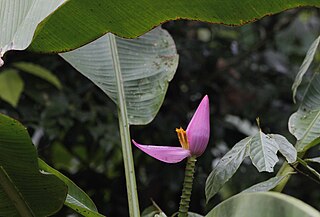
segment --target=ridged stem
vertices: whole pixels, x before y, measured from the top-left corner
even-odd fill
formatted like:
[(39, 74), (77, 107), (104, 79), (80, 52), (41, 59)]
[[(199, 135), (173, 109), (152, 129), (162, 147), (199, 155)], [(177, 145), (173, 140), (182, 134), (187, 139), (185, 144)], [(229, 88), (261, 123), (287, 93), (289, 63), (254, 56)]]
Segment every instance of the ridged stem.
[(129, 213), (130, 217), (140, 217), (139, 203), (138, 198), (135, 173), (131, 143), (128, 116), (126, 105), (124, 87), (123, 83), (124, 83), (122, 76), (119, 57), (118, 52), (116, 40), (114, 35), (109, 34), (109, 38), (112, 57), (116, 80), (118, 97), (118, 114), (120, 133), (122, 148), (125, 172), (128, 201), (129, 207)]
[(178, 217), (187, 217), (188, 215), (189, 206), (190, 202), (191, 195), (193, 182), (195, 169), (196, 158), (194, 157), (189, 157), (187, 161), (186, 169), (185, 170), (185, 174), (182, 192), (180, 203), (179, 212)]

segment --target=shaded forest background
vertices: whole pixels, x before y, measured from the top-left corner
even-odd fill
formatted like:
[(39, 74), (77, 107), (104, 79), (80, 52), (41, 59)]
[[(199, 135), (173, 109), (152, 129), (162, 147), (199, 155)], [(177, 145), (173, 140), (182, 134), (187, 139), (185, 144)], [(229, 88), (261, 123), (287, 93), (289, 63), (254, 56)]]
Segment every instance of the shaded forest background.
[[(194, 111), (203, 95), (208, 94), (210, 99), (211, 113), (211, 136), (207, 150), (198, 160), (190, 210), (203, 214), (218, 202), (227, 198), (254, 184), (267, 179), (275, 174), (259, 174), (249, 161), (243, 163), (240, 169), (207, 207), (205, 206), (204, 187), (206, 179), (217, 161), (237, 142), (257, 130), (256, 117), (260, 117), (261, 127), (265, 133), (276, 133), (284, 135), (294, 143), (294, 137), (290, 135), (287, 126), (288, 118), (299, 107), (292, 102), (291, 86), (308, 48), (320, 32), (320, 9), (305, 8), (292, 10), (240, 27), (230, 27), (192, 21), (174, 21), (166, 23), (162, 26), (169, 31), (175, 41), (180, 58), (178, 70), (170, 85), (163, 105), (154, 121), (145, 126), (131, 126), (131, 137), (144, 144), (175, 145), (179, 144), (175, 131), (176, 127), (186, 127)], [(69, 177), (90, 195), (101, 213), (111, 216), (126, 216), (128, 208), (116, 109), (114, 104), (104, 93), (57, 55), (46, 55), (31, 53), (27, 51), (19, 52), (8, 52), (5, 58), (6, 65), (0, 69), (0, 73), (20, 62), (27, 62), (42, 66), (55, 74), (63, 85), (61, 90), (35, 76), (20, 73), (25, 83), (24, 90), (17, 107), (13, 107), (4, 101), (0, 100), (0, 112), (17, 119), (27, 126), (41, 157), (52, 166)], [(151, 204), (151, 198), (167, 213), (172, 214), (178, 209), (185, 162), (170, 165), (157, 161), (133, 147), (139, 196), (142, 210)], [(285, 189), (285, 193), (293, 195), (320, 210), (320, 193), (314, 190), (320, 186), (303, 175), (295, 175)], [(55, 216), (65, 216), (73, 212), (65, 208)], [(320, 150), (316, 149), (310, 151), (310, 157)]]

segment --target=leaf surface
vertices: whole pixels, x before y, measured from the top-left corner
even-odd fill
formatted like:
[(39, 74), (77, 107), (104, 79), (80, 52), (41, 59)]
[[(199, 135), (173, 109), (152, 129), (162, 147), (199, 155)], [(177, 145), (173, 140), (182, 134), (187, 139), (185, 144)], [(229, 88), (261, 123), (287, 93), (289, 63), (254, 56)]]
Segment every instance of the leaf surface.
[(36, 150), (32, 143), (27, 131), (20, 123), (4, 115), (0, 114), (0, 165), (2, 173), (6, 178), (0, 180), (0, 216), (48, 216), (58, 211), (62, 206), (65, 200), (67, 193), (67, 186), (59, 179), (55, 176), (50, 174), (44, 174), (39, 172)]
[[(122, 100), (118, 100), (118, 88), (117, 83), (119, 82), (123, 85), (125, 93), (125, 101), (130, 124), (147, 124), (154, 118), (161, 106), (169, 83), (175, 74), (178, 62), (178, 57), (173, 40), (167, 31), (160, 28), (156, 28), (150, 32), (136, 39), (124, 39), (117, 37), (115, 38), (116, 46), (116, 50), (112, 50), (110, 45), (111, 41), (110, 37), (115, 37), (114, 35), (108, 34), (89, 44), (76, 50), (70, 52), (59, 54), (66, 60), (76, 69), (91, 80), (101, 89), (118, 105)], [(116, 75), (116, 69), (120, 69), (121, 73), (120, 80)]]

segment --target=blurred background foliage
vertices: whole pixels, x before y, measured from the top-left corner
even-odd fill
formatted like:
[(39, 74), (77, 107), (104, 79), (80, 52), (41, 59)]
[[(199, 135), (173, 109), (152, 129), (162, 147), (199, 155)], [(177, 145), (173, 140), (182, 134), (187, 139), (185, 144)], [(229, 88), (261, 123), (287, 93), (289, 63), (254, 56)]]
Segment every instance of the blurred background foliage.
[[(206, 179), (217, 161), (237, 142), (257, 129), (255, 119), (259, 116), (263, 132), (268, 133), (278, 133), (286, 136), (290, 141), (295, 142), (293, 137), (289, 133), (287, 127), (288, 118), (298, 107), (292, 103), (291, 86), (308, 48), (320, 32), (320, 9), (304, 8), (284, 12), (241, 27), (230, 27), (192, 21), (174, 21), (166, 23), (162, 26), (169, 31), (174, 39), (180, 56), (179, 68), (169, 87), (163, 106), (153, 122), (145, 126), (131, 126), (131, 137), (144, 144), (175, 145), (179, 144), (175, 131), (176, 127), (186, 127), (192, 115), (203, 95), (209, 95), (211, 105), (211, 137), (206, 153), (198, 159), (190, 211), (204, 214), (212, 206), (238, 192), (275, 174), (259, 174), (250, 163), (245, 161), (239, 170), (209, 205), (205, 208), (204, 187)], [(5, 57), (6, 65), (0, 69), (0, 74), (12, 69), (22, 80), (24, 85), (17, 105), (0, 100), (0, 112), (17, 119), (27, 126), (42, 159), (69, 177), (89, 194), (96, 204), (100, 212), (109, 216), (128, 216), (127, 200), (116, 109), (114, 103), (87, 79), (56, 55), (45, 55), (25, 52), (9, 52)], [(141, 210), (151, 205), (151, 198), (167, 213), (171, 214), (177, 211), (182, 185), (185, 162), (170, 165), (157, 161), (133, 147)], [(314, 189), (320, 189), (318, 185), (302, 175), (294, 175), (284, 192), (299, 198), (320, 210), (320, 194)], [(51, 83), (31, 74), (23, 73), (14, 65), (22, 61), (40, 66), (48, 70), (56, 76), (62, 85), (60, 89)], [(65, 208), (55, 216), (66, 216), (73, 211)], [(309, 152), (310, 157), (320, 151), (316, 149)]]

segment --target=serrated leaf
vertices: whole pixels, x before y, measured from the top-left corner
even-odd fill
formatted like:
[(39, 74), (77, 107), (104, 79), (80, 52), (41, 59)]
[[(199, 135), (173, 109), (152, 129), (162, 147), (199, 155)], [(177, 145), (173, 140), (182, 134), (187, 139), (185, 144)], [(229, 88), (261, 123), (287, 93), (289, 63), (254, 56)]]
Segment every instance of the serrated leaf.
[(12, 69), (7, 69), (9, 70), (2, 71), (0, 74), (0, 98), (7, 102), (14, 107), (16, 107), (19, 101), (22, 92), (24, 88), (24, 83), (17, 71)]
[(296, 146), (295, 146), (298, 152), (304, 151), (308, 148), (310, 148), (309, 144), (319, 137), (320, 137), (320, 73), (315, 73), (307, 88), (301, 104), (297, 112), (294, 113), (290, 116), (288, 126), (289, 124), (289, 129), (290, 133), (294, 135), (298, 139)]
[(250, 157), (254, 165), (258, 170), (260, 172), (266, 171), (267, 172), (273, 172), (273, 168), (276, 163), (278, 162), (277, 151), (279, 150), (279, 146), (275, 141), (274, 139), (269, 136), (266, 135), (260, 130), (256, 135), (252, 137), (252, 140), (250, 146)]
[(241, 193), (230, 198), (224, 201), (212, 209), (205, 217), (320, 217), (320, 213), (315, 209), (307, 204), (293, 197), (284, 194), (273, 192), (258, 192), (254, 193)]
[[(48, 216), (58, 211), (62, 206), (67, 194), (67, 186), (59, 179), (53, 175), (40, 173), (37, 160), (37, 154), (30, 137), (25, 127), (18, 122), (4, 115), (0, 114), (0, 161), (1, 173), (4, 174), (5, 180), (1, 179), (0, 184), (0, 216), (27, 216)], [(7, 182), (7, 186), (3, 184)], [(17, 198), (13, 196), (18, 195)]]
[(309, 68), (309, 67), (311, 64), (318, 49), (320, 41), (320, 35), (312, 44), (309, 49), (301, 66), (300, 67), (299, 71), (296, 76), (295, 80), (292, 86), (293, 96), (293, 101), (296, 102), (295, 99), (296, 93), (298, 88), (302, 81), (302, 79), (305, 74)]
[(72, 181), (61, 173), (48, 165), (42, 160), (38, 158), (39, 168), (44, 171), (55, 175), (56, 176), (65, 183), (68, 187), (68, 194), (65, 203), (65, 205), (69, 207), (85, 217), (103, 217), (103, 215), (99, 214), (95, 205), (88, 195), (81, 189)]
[(40, 78), (50, 83), (56, 87), (57, 89), (61, 89), (62, 87), (62, 86), (58, 78), (48, 70), (42, 66), (31, 63), (25, 62), (16, 62), (18, 63), (14, 63), (13, 66), (18, 69), (31, 74)]
[(293, 145), (283, 136), (278, 134), (269, 134), (267, 135), (274, 139), (277, 144), (279, 145), (279, 150), (281, 154), (285, 157), (288, 162), (288, 163), (292, 163), (296, 161), (297, 157), (297, 152)]
[[(177, 67), (178, 59), (174, 42), (168, 32), (160, 28), (158, 28), (136, 39), (123, 39), (116, 36), (116, 51), (111, 51), (110, 38), (115, 36), (108, 34), (89, 44), (83, 47), (73, 51), (61, 54), (60, 55), (79, 71), (91, 80), (107, 94), (114, 102), (118, 104), (118, 95), (117, 82), (121, 82), (124, 87), (126, 105), (130, 124), (147, 124), (155, 117), (163, 101), (169, 82), (173, 77)], [(116, 79), (115, 68), (120, 67), (122, 80)], [(120, 63), (115, 60), (114, 56), (118, 56)]]
[(271, 190), (277, 186), (284, 178), (288, 177), (289, 174), (283, 176), (279, 176), (273, 177), (267, 180), (252, 186), (248, 188), (241, 192), (243, 192), (243, 193), (260, 192), (265, 192)]
[(0, 3), (0, 56), (0, 68), (1, 66), (1, 57), (9, 50), (23, 50), (27, 48), (31, 42), (33, 36), (37, 26), (42, 20), (62, 4), (66, 0), (54, 0), (56, 1), (48, 0), (1, 0)]
[(239, 142), (223, 156), (208, 177), (206, 181), (205, 191), (206, 197), (206, 201), (208, 202), (222, 187), (234, 174), (237, 170), (244, 159), (247, 155), (248, 149), (249, 144), (251, 143), (252, 137), (246, 137), (246, 138), (242, 140)]

